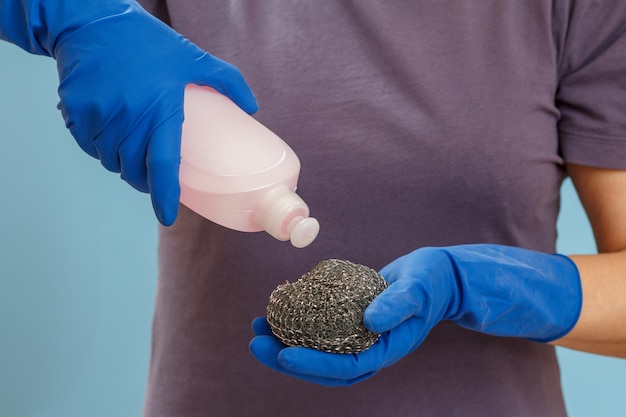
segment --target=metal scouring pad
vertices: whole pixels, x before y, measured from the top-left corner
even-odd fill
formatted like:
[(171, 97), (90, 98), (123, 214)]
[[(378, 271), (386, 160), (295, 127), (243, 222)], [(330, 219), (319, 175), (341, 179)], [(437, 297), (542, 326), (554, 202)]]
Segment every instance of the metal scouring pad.
[(367, 330), (363, 324), (363, 313), (372, 300), (387, 287), (387, 283), (377, 272), (366, 266), (343, 260), (330, 259), (321, 262), (295, 282), (280, 285), (272, 292), (267, 309), (267, 319), (274, 334), (284, 343), (289, 346), (302, 346), (334, 353), (356, 353), (366, 350), (377, 341), (379, 335)]

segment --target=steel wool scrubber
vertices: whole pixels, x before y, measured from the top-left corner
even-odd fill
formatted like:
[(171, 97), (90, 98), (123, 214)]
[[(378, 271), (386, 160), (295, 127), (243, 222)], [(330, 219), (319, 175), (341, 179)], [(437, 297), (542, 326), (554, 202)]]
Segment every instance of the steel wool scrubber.
[(330, 259), (321, 262), (295, 282), (280, 285), (272, 292), (267, 309), (267, 320), (274, 334), (284, 343), (289, 346), (302, 346), (334, 353), (356, 353), (366, 350), (377, 341), (379, 335), (366, 329), (363, 323), (363, 313), (372, 300), (387, 287), (387, 283), (377, 272), (366, 266), (343, 260)]

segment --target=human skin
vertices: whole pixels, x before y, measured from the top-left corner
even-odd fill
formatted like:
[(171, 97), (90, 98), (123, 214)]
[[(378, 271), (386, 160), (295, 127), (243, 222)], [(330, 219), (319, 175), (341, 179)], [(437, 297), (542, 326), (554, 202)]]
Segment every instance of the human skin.
[(565, 336), (551, 343), (555, 345), (597, 354), (626, 358), (626, 171), (590, 167), (572, 164), (568, 164), (567, 169), (591, 224), (599, 254), (589, 255), (574, 255), (570, 256), (579, 269), (583, 292), (583, 305), (580, 317), (575, 327)]

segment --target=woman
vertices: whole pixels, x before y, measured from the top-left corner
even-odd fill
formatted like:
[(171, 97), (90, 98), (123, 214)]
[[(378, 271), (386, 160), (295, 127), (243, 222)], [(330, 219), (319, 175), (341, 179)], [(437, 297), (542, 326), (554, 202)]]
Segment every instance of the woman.
[[(566, 1), (545, 2), (457, 1), (385, 3), (373, 2), (213, 2), (145, 1), (145, 7), (195, 44), (186, 42), (129, 1), (83, 4), (5, 0), (2, 14), (27, 17), (2, 22), (2, 36), (29, 50), (54, 56), (59, 64), (61, 107), (70, 129), (81, 146), (139, 190), (150, 192), (161, 223), (160, 238), (160, 271), (151, 368), (144, 416), (246, 415), (263, 416), (472, 415), (565, 416), (553, 344), (602, 354), (626, 357), (625, 309), (626, 223), (622, 214), (626, 206), (626, 6), (619, 2)], [(250, 235), (224, 229), (178, 206), (177, 171), (183, 88), (187, 82), (213, 85), (251, 113), (257, 105), (238, 71), (202, 51), (206, 50), (243, 70), (262, 108), (256, 117), (286, 140), (302, 159), (299, 192), (321, 223), (321, 235), (308, 249), (298, 250), (261, 234)], [(270, 291), (282, 281), (294, 280), (324, 258), (343, 258), (378, 269), (392, 285), (365, 311), (364, 324), (383, 333), (378, 344), (359, 356), (341, 356), (282, 346), (268, 331), (264, 319), (254, 320), (254, 336), (248, 353), (249, 322), (264, 311)], [(570, 175), (593, 226), (600, 254), (568, 257), (554, 255), (560, 184)]]

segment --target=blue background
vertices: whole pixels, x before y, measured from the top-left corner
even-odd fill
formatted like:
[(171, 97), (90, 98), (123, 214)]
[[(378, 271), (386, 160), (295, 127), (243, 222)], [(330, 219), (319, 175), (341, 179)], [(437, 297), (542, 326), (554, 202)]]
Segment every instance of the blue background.
[[(136, 192), (81, 151), (65, 127), (56, 105), (58, 101), (56, 68), (53, 59), (30, 55), (8, 43), (0, 42), (0, 396), (0, 417), (83, 417), (140, 416), (149, 362), (151, 318), (155, 296), (157, 228), (148, 196)], [(626, 361), (559, 349), (566, 400), (571, 417), (603, 416), (622, 417), (626, 415), (622, 401), (626, 391)], [(564, 253), (595, 252), (591, 231), (571, 184), (567, 181), (563, 188), (563, 208), (559, 222), (559, 250)]]

